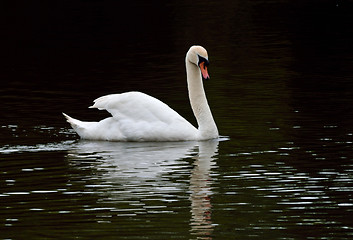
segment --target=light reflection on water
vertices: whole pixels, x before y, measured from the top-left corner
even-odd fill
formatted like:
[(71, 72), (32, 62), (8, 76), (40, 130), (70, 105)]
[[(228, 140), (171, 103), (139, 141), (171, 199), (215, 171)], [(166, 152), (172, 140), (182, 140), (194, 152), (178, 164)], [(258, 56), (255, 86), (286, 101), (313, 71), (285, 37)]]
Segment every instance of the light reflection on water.
[[(6, 146), (1, 149), (3, 170), (1, 174), (4, 187), (0, 194), (5, 203), (0, 210), (6, 218), (3, 224), (10, 234), (3, 237), (17, 236), (16, 229), (24, 229), (24, 237), (33, 217), (37, 219), (37, 224), (33, 226), (49, 236), (65, 236), (73, 227), (79, 236), (92, 236), (88, 229), (93, 229), (104, 237), (122, 233), (140, 239), (139, 231), (150, 231), (144, 236), (158, 239), (155, 229), (159, 225), (164, 237), (179, 234), (186, 236), (190, 234), (190, 239), (212, 239), (217, 236), (227, 238), (235, 230), (239, 237), (262, 237), (288, 239), (306, 236), (329, 236), (332, 231), (343, 236), (352, 236), (353, 230), (350, 219), (353, 210), (352, 187), (353, 174), (351, 161), (343, 162), (344, 166), (326, 167), (314, 172), (305, 165), (296, 166), (287, 161), (299, 155), (305, 156), (302, 149), (291, 142), (272, 150), (228, 153), (221, 155), (218, 148), (226, 148), (232, 141), (220, 141), (159, 143), (127, 143), (66, 140), (58, 143), (40, 144), (33, 146)], [(52, 226), (61, 226), (60, 230)], [(232, 228), (231, 232), (223, 228)], [(70, 222), (73, 226), (64, 225)]]
[[(210, 171), (217, 166), (212, 157), (217, 154), (219, 141), (159, 143), (119, 143), (115, 142), (65, 141), (55, 144), (28, 146), (7, 146), (0, 150), (4, 155), (47, 152), (67, 151), (66, 156), (70, 173), (64, 186), (46, 189), (46, 183), (41, 183), (32, 187), (27, 187), (27, 191), (20, 191), (16, 185), (24, 180), (9, 179), (5, 180), (7, 187), (0, 196), (6, 199), (12, 198), (16, 200), (10, 204), (26, 206), (22, 210), (24, 215), (40, 213), (46, 215), (46, 221), (58, 221), (50, 215), (53, 213), (65, 216), (86, 214), (93, 215), (91, 221), (99, 223), (115, 223), (112, 219), (160, 214), (180, 214), (180, 207), (182, 211), (191, 212), (190, 221), (190, 233), (196, 236), (210, 236), (213, 228), (211, 217), (211, 207), (210, 198), (212, 194), (211, 186), (212, 182)], [(60, 196), (70, 199), (76, 199), (80, 197), (95, 198), (94, 203), (89, 204), (61, 206)], [(41, 172), (50, 172), (54, 170), (46, 167), (33, 167), (27, 166), (20, 171), (30, 173), (34, 177)], [(33, 198), (39, 197), (48, 198), (57, 209), (54, 211), (45, 206), (45, 202), (40, 208)], [(11, 228), (23, 222), (20, 216), (15, 218), (7, 218), (5, 227)], [(25, 195), (29, 196), (27, 201), (23, 204), (20, 199)], [(15, 206), (4, 206), (11, 209)], [(9, 172), (3, 172), (6, 177)], [(81, 174), (88, 171), (87, 175)]]
[[(302, 151), (297, 147), (291, 148), (280, 148), (275, 151), (253, 152), (235, 154), (234, 161), (240, 161), (244, 163), (239, 168), (219, 178), (219, 182), (228, 182), (227, 189), (223, 193), (224, 198), (221, 204), (225, 210), (236, 215), (244, 215), (244, 218), (252, 218), (248, 216), (253, 215), (254, 220), (249, 227), (239, 221), (235, 224), (239, 233), (243, 232), (245, 238), (249, 231), (256, 229), (258, 233), (253, 233), (255, 237), (284, 238), (283, 231), (285, 229), (288, 235), (293, 234), (297, 237), (308, 237), (317, 238), (318, 236), (329, 239), (332, 232), (337, 236), (352, 236), (353, 227), (348, 216), (353, 212), (352, 208), (353, 177), (351, 169), (353, 165), (349, 163), (343, 167), (337, 165), (333, 168), (322, 169), (317, 172), (311, 172), (315, 170), (309, 166), (301, 165), (297, 168), (288, 161)], [(272, 160), (272, 162), (260, 164), (259, 158)], [(266, 230), (274, 230), (270, 235)], [(323, 164), (317, 161), (318, 165)], [(306, 156), (302, 153), (301, 157)]]
[[(212, 181), (210, 174), (211, 169), (215, 168), (216, 164), (213, 160), (213, 156), (217, 154), (219, 141), (206, 141), (204, 142), (147, 143), (119, 143), (97, 142), (81, 142), (68, 154), (68, 158), (73, 165), (78, 168), (89, 159), (98, 159), (97, 164), (93, 167), (104, 174), (97, 176), (94, 184), (86, 184), (85, 190), (100, 194), (99, 201), (103, 203), (128, 202), (128, 208), (110, 209), (111, 213), (115, 211), (117, 216), (124, 217), (148, 214), (178, 214), (168, 205), (177, 203), (181, 199), (189, 199), (191, 203), (190, 233), (197, 236), (211, 236), (213, 227), (211, 218), (212, 206), (210, 200), (212, 193), (211, 187)], [(185, 158), (191, 158), (193, 162), (193, 168)], [(188, 191), (190, 195), (185, 195)], [(151, 200), (152, 204), (148, 204)]]

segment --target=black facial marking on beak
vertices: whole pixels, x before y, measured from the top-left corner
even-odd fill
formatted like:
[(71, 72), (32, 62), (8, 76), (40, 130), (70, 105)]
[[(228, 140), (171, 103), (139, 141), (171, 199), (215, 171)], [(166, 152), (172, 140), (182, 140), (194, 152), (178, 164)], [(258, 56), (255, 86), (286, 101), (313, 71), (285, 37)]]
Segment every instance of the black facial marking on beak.
[(201, 71), (201, 75), (203, 80), (206, 80), (210, 78), (208, 72), (207, 68), (209, 64), (209, 61), (205, 58), (202, 57), (198, 55), (199, 58), (198, 65)]
[(199, 61), (198, 60), (198, 65), (199, 67), (201, 63), (204, 62), (203, 67), (204, 65), (204, 69), (205, 68), (209, 66), (209, 61), (205, 58), (201, 56), (198, 55)]

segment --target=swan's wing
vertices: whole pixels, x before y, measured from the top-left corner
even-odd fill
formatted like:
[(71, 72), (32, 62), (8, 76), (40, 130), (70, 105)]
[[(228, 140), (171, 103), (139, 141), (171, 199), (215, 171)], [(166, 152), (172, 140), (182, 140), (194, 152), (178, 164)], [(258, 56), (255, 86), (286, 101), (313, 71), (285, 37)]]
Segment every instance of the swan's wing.
[(139, 92), (128, 92), (120, 94), (114, 94), (103, 96), (94, 100), (94, 105), (89, 108), (97, 108), (100, 110), (105, 110), (112, 114), (113, 117), (117, 120), (124, 118), (128, 118), (133, 120), (142, 120), (146, 121), (151, 122), (159, 121), (167, 123), (167, 124), (177, 119), (184, 120), (181, 116), (167, 105), (161, 101), (155, 98), (143, 93)]
[(105, 110), (112, 114), (113, 118), (119, 123), (121, 129), (128, 137), (146, 139), (144, 138), (150, 137), (152, 141), (154, 136), (157, 138), (164, 138), (162, 136), (171, 137), (175, 136), (175, 141), (179, 138), (186, 138), (187, 135), (194, 136), (196, 129), (187, 121), (175, 111), (161, 101), (144, 93), (138, 92), (127, 92), (127, 93), (107, 95), (94, 100), (94, 105), (90, 108), (97, 108), (101, 110)]

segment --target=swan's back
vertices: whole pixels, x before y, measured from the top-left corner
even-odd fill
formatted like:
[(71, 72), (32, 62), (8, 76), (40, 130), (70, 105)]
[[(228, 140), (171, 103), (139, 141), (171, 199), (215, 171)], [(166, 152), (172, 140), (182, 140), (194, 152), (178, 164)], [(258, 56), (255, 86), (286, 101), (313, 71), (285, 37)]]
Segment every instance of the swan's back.
[(89, 108), (97, 108), (100, 110), (107, 110), (113, 116), (99, 122), (87, 124), (86, 122), (78, 123), (79, 121), (75, 119), (69, 121), (74, 128), (80, 128), (79, 135), (83, 138), (100, 140), (121, 141), (166, 141), (197, 140), (197, 129), (176, 112), (167, 105), (159, 100), (155, 98), (140, 92), (127, 92), (127, 93), (107, 95), (94, 100), (94, 105)]
[(158, 122), (162, 122), (168, 124), (174, 121), (187, 121), (182, 117), (175, 111), (168, 106), (168, 105), (157, 99), (141, 92), (137, 92), (129, 92), (118, 94), (113, 94), (100, 97), (94, 100), (94, 105), (89, 108), (97, 108), (100, 110), (105, 110), (112, 114), (113, 117), (117, 120), (121, 119), (121, 117), (125, 117), (131, 120), (138, 121)]

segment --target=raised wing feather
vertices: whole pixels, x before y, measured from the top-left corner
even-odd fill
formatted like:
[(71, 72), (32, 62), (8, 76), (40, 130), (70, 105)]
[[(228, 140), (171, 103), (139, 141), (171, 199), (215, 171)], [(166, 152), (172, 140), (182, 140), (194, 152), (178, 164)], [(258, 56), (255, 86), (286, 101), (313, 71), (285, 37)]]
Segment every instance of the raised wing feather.
[(128, 92), (126, 93), (118, 94), (114, 94), (103, 96), (94, 100), (94, 105), (89, 108), (97, 108), (100, 110), (105, 110), (112, 114), (113, 117), (117, 120), (124, 118), (149, 121), (149, 122), (158, 121), (169, 123), (177, 119), (181, 121), (187, 121), (167, 105), (159, 100), (146, 94), (139, 92)]
[(120, 130), (123, 132), (128, 139), (133, 138), (132, 140), (140, 140), (149, 137), (152, 141), (154, 138), (159, 139), (165, 136), (166, 140), (191, 139), (195, 137), (197, 129), (175, 111), (166, 104), (155, 98), (140, 92), (127, 92), (127, 93), (107, 95), (94, 100), (94, 105), (90, 108), (97, 108), (101, 110), (106, 110), (111, 113), (114, 119), (119, 125)]

